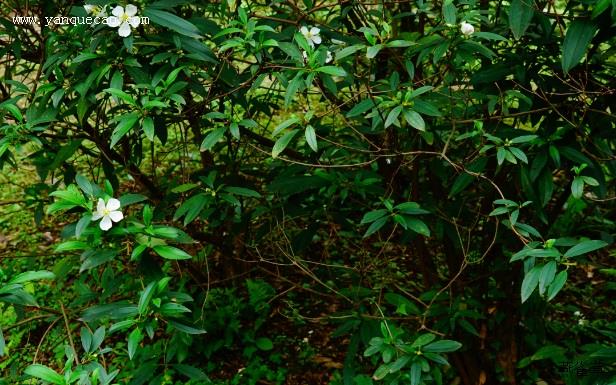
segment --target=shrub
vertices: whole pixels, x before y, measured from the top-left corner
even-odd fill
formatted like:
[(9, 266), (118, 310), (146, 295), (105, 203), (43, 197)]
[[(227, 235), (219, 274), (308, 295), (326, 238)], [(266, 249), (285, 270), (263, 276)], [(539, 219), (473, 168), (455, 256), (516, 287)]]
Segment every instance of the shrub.
[[(48, 325), (31, 360), (32, 348), (20, 353), (0, 334), (0, 352), (13, 357), (5, 371), (5, 382), (26, 384), (32, 377), (54, 384), (172, 384), (180, 381), (246, 383), (291, 381), (295, 367), (282, 368), (282, 358), (298, 354), (292, 348), (308, 320), (321, 322), (319, 335), (335, 337), (341, 362), (331, 384), (532, 383), (538, 381), (578, 383), (570, 362), (587, 371), (581, 381), (614, 381), (608, 372), (615, 359), (611, 260), (605, 247), (613, 243), (614, 181), (614, 26), (616, 5), (608, 1), (566, 2), (364, 2), (172, 1), (80, 4), (18, 1), (1, 5), (4, 54), (0, 138), (0, 166), (14, 178), (24, 164), (35, 166), (39, 180), (27, 182), (25, 207), (36, 212), (36, 225), (61, 238), (52, 255), (18, 276), (20, 267), (10, 267), (0, 289), (1, 312), (14, 311), (15, 331), (39, 321)], [(45, 337), (51, 329), (61, 340), (59, 352)], [(106, 25), (83, 22), (88, 17), (108, 18)], [(41, 27), (18, 17), (38, 15)], [(71, 16), (65, 25), (49, 15)], [(40, 286), (50, 291), (46, 299), (37, 292)]]

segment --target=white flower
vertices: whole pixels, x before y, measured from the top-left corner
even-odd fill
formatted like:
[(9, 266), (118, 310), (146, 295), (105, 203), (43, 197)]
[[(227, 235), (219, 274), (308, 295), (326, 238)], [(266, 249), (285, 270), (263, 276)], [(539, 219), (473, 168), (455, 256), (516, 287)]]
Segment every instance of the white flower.
[(466, 22), (462, 22), (461, 25), (461, 31), (464, 35), (468, 36), (474, 33), (474, 26)]
[(333, 59), (332, 53), (329, 51), (327, 51), (326, 56), (325, 63), (330, 63)]
[(310, 46), (314, 48), (315, 44), (320, 44), (322, 40), (320, 36), (319, 37), (320, 29), (316, 27), (313, 27), (309, 29), (305, 26), (303, 26), (299, 29), (301, 33), (308, 42)]
[(99, 225), (101, 229), (105, 231), (109, 230), (112, 226), (112, 222), (118, 222), (123, 219), (123, 215), (121, 211), (119, 211), (121, 204), (119, 200), (113, 198), (109, 199), (106, 205), (102, 198), (99, 198), (96, 212), (92, 216), (93, 221), (103, 218), (102, 219)]
[(579, 317), (581, 316), (581, 312), (579, 311), (575, 311), (574, 314), (574, 316)]
[(131, 28), (137, 28), (140, 23), (140, 18), (136, 16), (137, 11), (137, 7), (131, 4), (128, 4), (125, 9), (121, 6), (116, 6), (112, 11), (113, 16), (110, 16), (107, 20), (107, 26), (114, 28), (119, 27), (118, 33), (121, 37), (125, 37), (129, 36), (131, 32)]
[(106, 6), (101, 7), (97, 5), (85, 4), (84, 7), (87, 13), (96, 17), (105, 17), (107, 16), (106, 11)]
[(305, 63), (308, 59), (308, 53), (306, 51), (302, 50), (302, 55)]

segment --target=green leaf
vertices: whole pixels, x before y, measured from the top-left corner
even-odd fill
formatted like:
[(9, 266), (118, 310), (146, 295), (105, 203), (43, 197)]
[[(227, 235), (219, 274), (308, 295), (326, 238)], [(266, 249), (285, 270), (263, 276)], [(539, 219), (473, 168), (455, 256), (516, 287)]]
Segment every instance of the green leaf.
[(346, 47), (345, 47), (335, 52), (335, 56), (338, 61), (345, 57), (346, 57), (355, 53), (356, 52), (365, 48), (365, 45), (361, 44), (355, 44), (357, 45), (353, 45)]
[(64, 377), (59, 374), (53, 370), (43, 365), (38, 364), (34, 364), (29, 366), (25, 369), (24, 373), (28, 375), (32, 376), (57, 385), (65, 385)]
[(539, 265), (532, 268), (525, 276), (522, 283), (521, 288), (521, 299), (523, 303), (529, 298), (534, 291), (538, 283), (541, 270), (543, 266)]
[(138, 305), (138, 310), (140, 315), (144, 315), (147, 310), (155, 289), (156, 281), (153, 281), (146, 287), (140, 297)]
[(58, 89), (53, 93), (51, 97), (53, 106), (54, 108), (58, 108), (58, 106), (65, 94), (65, 90), (63, 89)]
[(517, 158), (523, 162), (527, 164), (528, 164), (528, 160), (526, 154), (521, 150), (515, 147), (508, 147), (509, 151)]
[(389, 217), (390, 216), (384, 216), (374, 221), (369, 227), (366, 232), (363, 236), (363, 238), (365, 238), (371, 235), (377, 231), (384, 226), (387, 221)]
[(179, 331), (180, 331), (187, 334), (202, 334), (206, 333), (206, 331), (202, 329), (198, 329), (181, 323), (176, 321), (170, 320), (169, 321), (168, 320), (169, 324), (170, 325)]
[(43, 270), (38, 271), (30, 271), (19, 274), (9, 281), (8, 284), (20, 284), (33, 281), (44, 280), (51, 280), (55, 279), (55, 274), (49, 271)]
[(582, 197), (584, 188), (584, 181), (582, 177), (578, 176), (575, 176), (571, 186), (571, 191), (574, 198), (579, 199)]
[(150, 141), (154, 141), (155, 130), (154, 123), (153, 119), (152, 118), (148, 116), (148, 117), (144, 118), (142, 122), (142, 128), (146, 136)]
[(176, 220), (185, 215), (184, 222), (185, 227), (189, 223), (193, 221), (201, 212), (205, 206), (210, 200), (212, 196), (201, 193), (192, 197), (183, 203), (178, 209), (175, 213), (173, 219)]
[(389, 373), (394, 373), (399, 371), (406, 366), (406, 364), (410, 361), (411, 357), (410, 355), (403, 355), (403, 356), (399, 358), (390, 365), (389, 369)]
[(318, 147), (316, 135), (315, 131), (312, 125), (308, 125), (305, 130), (305, 138), (308, 144), (311, 148), (312, 150), (316, 152), (318, 151)]
[(120, 201), (121, 207), (125, 207), (130, 205), (144, 201), (148, 199), (146, 196), (140, 194), (128, 193), (130, 194), (125, 194), (119, 197), (118, 200)]
[(201, 38), (200, 32), (196, 26), (189, 22), (171, 13), (150, 8), (146, 8), (143, 13), (143, 15), (150, 18), (151, 22), (170, 29), (183, 35), (195, 38)]
[(111, 142), (110, 147), (112, 148), (116, 145), (118, 141), (122, 139), (135, 124), (140, 116), (134, 113), (129, 113), (131, 114), (124, 115), (113, 132), (111, 136)]
[(98, 55), (96, 53), (84, 52), (75, 57), (72, 61), (74, 63), (80, 63), (85, 61), (94, 59), (98, 58)]
[(373, 108), (375, 105), (374, 101), (371, 99), (364, 99), (359, 103), (352, 108), (347, 114), (347, 118), (350, 118), (364, 114), (367, 111)]
[(71, 241), (66, 241), (57, 245), (55, 249), (55, 253), (65, 252), (69, 251), (82, 250), (86, 249), (90, 247), (88, 243), (82, 241), (70, 240)]
[(510, 140), (510, 143), (515, 144), (519, 144), (529, 142), (537, 138), (539, 136), (535, 135), (523, 135), (514, 138)]
[(371, 59), (375, 57), (380, 51), (383, 47), (381, 44), (378, 44), (367, 48), (367, 52), (366, 55), (368, 59)]
[(261, 194), (253, 190), (247, 188), (227, 186), (224, 190), (236, 195), (255, 198), (260, 198)]
[(123, 101), (128, 104), (135, 106), (137, 104), (136, 103), (132, 96), (131, 96), (125, 92), (119, 89), (112, 88), (108, 88), (103, 90), (103, 91), (112, 95)]
[(498, 34), (490, 32), (486, 32), (480, 31), (478, 32), (474, 32), (472, 36), (482, 38), (487, 40), (506, 41), (508, 40), (504, 37)]
[(523, 36), (531, 21), (534, 13), (534, 0), (512, 0), (509, 12), (509, 25), (515, 39), (518, 39)]
[(91, 222), (92, 216), (91, 214), (85, 214), (77, 223), (76, 227), (75, 228), (75, 236), (76, 238), (80, 238), (82, 234), (87, 228)]
[(170, 190), (174, 193), (182, 193), (193, 189), (199, 186), (199, 184), (193, 183), (187, 183), (175, 187), (172, 189)]
[(548, 289), (547, 296), (547, 301), (549, 301), (553, 299), (563, 287), (566, 282), (567, 278), (568, 275), (566, 270), (564, 270), (559, 273), (556, 276), (550, 285)]
[(128, 352), (129, 358), (131, 361), (133, 357), (136, 352), (140, 342), (141, 342), (143, 338), (143, 334), (139, 328), (135, 328), (130, 334), (128, 338)]
[(435, 88), (432, 86), (423, 86), (411, 91), (411, 92), (408, 97), (409, 99), (413, 99), (421, 95), (430, 91)]
[(255, 342), (256, 346), (261, 350), (266, 351), (272, 350), (273, 349), (273, 345), (272, 341), (268, 338), (264, 337), (260, 337), (262, 338), (258, 338)]
[(5, 340), (2, 330), (2, 328), (0, 328), (0, 357), (4, 356), (5, 354), (6, 343)]
[(300, 122), (300, 118), (294, 116), (288, 119), (287, 119), (275, 127), (272, 133), (272, 136), (275, 136), (283, 130), (299, 122)]
[(423, 214), (429, 214), (430, 212), (421, 208), (419, 204), (415, 202), (405, 202), (395, 206), (395, 209), (399, 211), (404, 214), (416, 215)]
[(544, 265), (544, 266), (541, 270), (539, 278), (539, 295), (543, 295), (547, 286), (551, 284), (554, 279), (557, 266), (556, 261), (550, 261)]
[(428, 237), (432, 234), (431, 233), (427, 225), (421, 220), (416, 218), (405, 216), (405, 220), (409, 229), (424, 236)]
[(92, 338), (92, 342), (90, 348), (90, 352), (93, 352), (100, 347), (104, 339), (105, 335), (105, 327), (101, 326), (93, 333)]
[(89, 353), (91, 348), (92, 342), (92, 335), (90, 331), (86, 328), (82, 326), (80, 335), (81, 337), (82, 346), (84, 350), (84, 351)]
[(493, 210), (493, 211), (489, 213), (489, 216), (495, 216), (504, 214), (509, 212), (509, 208), (507, 207), (498, 207)]
[(599, 183), (595, 178), (587, 176), (580, 176), (584, 182), (586, 184), (590, 186), (599, 186)]
[[(609, 8), (610, 4), (614, 4), (613, 0), (598, 0), (595, 4), (592, 13), (591, 18), (594, 19), (596, 18)], [(611, 20), (615, 20), (614, 16)], [(616, 9), (616, 7), (613, 6), (613, 9)]]
[(117, 255), (117, 251), (113, 249), (109, 250), (101, 250), (91, 249), (84, 252), (84, 256), (82, 256), (83, 262), (80, 268), (80, 272), (88, 270), (101, 265), (112, 260)]
[(181, 364), (176, 364), (172, 366), (176, 371), (192, 380), (197, 381), (201, 381), (200, 384), (208, 384), (212, 383), (211, 381), (204, 372), (197, 368), (189, 365)]
[(130, 260), (132, 261), (137, 260), (140, 255), (147, 249), (147, 245), (143, 244), (138, 244), (133, 250), (131, 254)]
[(386, 128), (390, 126), (396, 122), (399, 115), (402, 111), (403, 107), (401, 105), (397, 105), (399, 106), (394, 107), (389, 113), (385, 121), (385, 128)]
[(567, 30), (564, 41), (561, 62), (563, 70), (566, 73), (578, 64), (584, 55), (591, 41), (597, 30), (597, 26), (593, 23), (586, 20), (576, 19), (570, 25)]
[[(458, 194), (468, 187), (473, 181), (476, 177), (466, 172), (464, 172), (459, 175), (455, 179), (448, 197), (452, 197)], [(487, 164), (488, 158), (482, 157), (474, 161), (469, 164), (467, 170), (476, 173), (481, 173), (485, 168)]]
[(304, 82), (304, 78), (302, 73), (300, 72), (288, 83), (287, 88), (285, 94), (285, 104), (284, 102), (285, 107), (289, 105), (300, 88)]
[(421, 115), (415, 111), (405, 110), (404, 110), (403, 114), (407, 123), (418, 130), (423, 131), (425, 131), (425, 122)]
[(232, 135), (235, 139), (240, 140), (240, 130), (239, 125), (237, 122), (233, 122), (231, 123), (230, 124), (229, 129)]
[(302, 55), (300, 51), (295, 44), (294, 44), (287, 42), (279, 42), (279, 48), (289, 56), (293, 59), (301, 62), (303, 59)]
[(51, 193), (50, 195), (61, 199), (75, 205), (85, 205), (86, 201), (84, 197), (79, 191), (75, 185), (69, 185), (66, 190), (58, 190)]
[(272, 152), (272, 157), (275, 158), (283, 152), (286, 148), (295, 135), (297, 134), (299, 130), (297, 128), (286, 133), (276, 141), (273, 147)]
[(372, 377), (376, 380), (380, 380), (382, 379), (389, 374), (389, 369), (391, 364), (383, 364), (376, 369)]
[(569, 258), (574, 257), (591, 252), (592, 251), (602, 248), (609, 244), (605, 242), (600, 240), (587, 240), (583, 241), (572, 247), (564, 253), (564, 256)]
[(497, 151), (497, 162), (499, 166), (502, 165), (503, 161), (504, 161), (506, 156), (508, 152), (503, 147), (499, 147)]
[(374, 210), (369, 212), (364, 215), (360, 223), (363, 224), (374, 222), (376, 220), (388, 214), (388, 211), (385, 209), (377, 209), (379, 210)]
[(157, 254), (166, 259), (175, 260), (182, 260), (193, 259), (190, 255), (184, 251), (175, 247), (166, 245), (159, 245), (152, 248)]
[(405, 40), (394, 40), (385, 44), (386, 47), (393, 48), (404, 48), (412, 46), (416, 44), (416, 43), (411, 41)]
[(412, 349), (426, 345), (432, 342), (436, 337), (434, 334), (430, 333), (426, 333), (421, 335), (417, 338), (415, 340), (411, 346), (411, 350)]
[(0, 104), (0, 109), (2, 109), (6, 110), (11, 113), (15, 119), (16, 119), (21, 122), (23, 121), (23, 116), (21, 112), (17, 106), (13, 104), (5, 102), (6, 103)]
[(420, 385), (421, 381), (422, 371), (420, 362), (416, 361), (414, 361), (411, 366), (410, 375), (410, 380), (411, 385)]
[(316, 69), (316, 71), (328, 74), (334, 76), (338, 76), (343, 77), (347, 75), (346, 70), (345, 72), (342, 68), (335, 66), (324, 66)]
[(226, 127), (220, 127), (215, 129), (206, 136), (202, 142), (200, 147), (200, 151), (205, 151), (209, 150), (223, 137), (225, 132), (226, 132)]
[(453, 0), (448, 0), (443, 3), (442, 10), (443, 16), (446, 23), (451, 25), (455, 25), (456, 23), (456, 8), (452, 1)]
[(548, 359), (556, 360), (559, 356), (564, 358), (565, 349), (559, 346), (555, 345), (548, 345), (542, 347), (533, 354), (530, 358), (533, 361)]
[(429, 344), (423, 347), (422, 351), (434, 353), (439, 353), (452, 352), (457, 350), (463, 345), (457, 341), (449, 340), (441, 340)]

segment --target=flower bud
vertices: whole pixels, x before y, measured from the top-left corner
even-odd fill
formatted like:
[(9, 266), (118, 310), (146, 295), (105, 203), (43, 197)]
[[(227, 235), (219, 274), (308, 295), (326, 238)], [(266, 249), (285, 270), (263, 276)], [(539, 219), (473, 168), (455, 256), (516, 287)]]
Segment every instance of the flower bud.
[(461, 25), (461, 30), (462, 34), (466, 35), (466, 36), (470, 35), (474, 33), (474, 28), (471, 24), (466, 22), (462, 22)]

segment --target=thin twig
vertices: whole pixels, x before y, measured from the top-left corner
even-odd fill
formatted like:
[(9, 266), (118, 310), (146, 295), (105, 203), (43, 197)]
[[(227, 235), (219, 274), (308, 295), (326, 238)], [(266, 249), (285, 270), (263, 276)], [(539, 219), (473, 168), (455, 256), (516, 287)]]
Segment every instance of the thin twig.
[(60, 304), (62, 312), (69, 341), (69, 342), (73, 350), (74, 354), (75, 361), (77, 365), (80, 365), (80, 361), (77, 354), (77, 351), (74, 344), (69, 324), (67, 315), (64, 307), (62, 303)]

